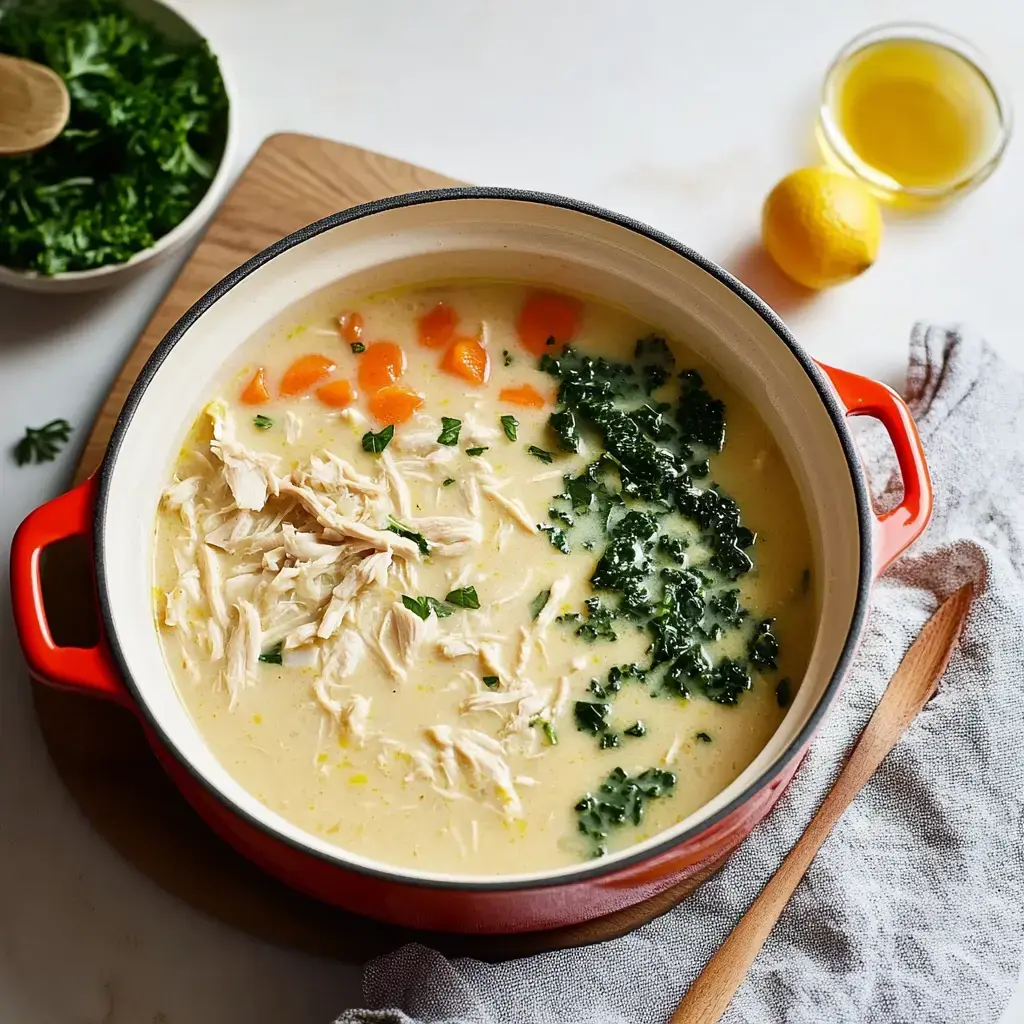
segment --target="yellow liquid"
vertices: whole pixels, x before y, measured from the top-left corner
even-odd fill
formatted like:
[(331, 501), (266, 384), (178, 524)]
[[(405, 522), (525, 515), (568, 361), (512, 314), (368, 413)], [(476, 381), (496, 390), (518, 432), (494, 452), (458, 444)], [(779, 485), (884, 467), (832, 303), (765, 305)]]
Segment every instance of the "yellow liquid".
[(998, 102), (988, 81), (973, 63), (946, 47), (922, 40), (895, 39), (871, 44), (853, 54), (836, 74), (830, 102), (840, 131), (860, 161), (904, 188), (940, 190), (968, 178), (982, 166), (992, 151), (1000, 123)]

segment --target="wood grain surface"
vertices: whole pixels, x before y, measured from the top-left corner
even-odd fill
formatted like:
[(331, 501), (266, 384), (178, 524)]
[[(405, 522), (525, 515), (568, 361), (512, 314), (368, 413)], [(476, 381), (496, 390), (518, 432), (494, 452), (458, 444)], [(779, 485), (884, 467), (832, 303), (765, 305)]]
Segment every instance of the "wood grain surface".
[[(451, 954), (470, 953), (480, 959), (500, 960), (617, 937), (669, 910), (720, 866), (708, 863), (691, 878), (644, 903), (577, 927), (515, 936), (448, 936), (406, 932), (336, 910), (297, 894), (261, 872), (211, 833), (173, 787), (153, 757), (132, 715), (111, 705), (37, 685), (34, 690), (37, 715), (55, 767), (83, 814), (123, 856), (158, 885), (206, 914), (268, 941), (357, 963), (411, 940), (424, 941)], [(328, 140), (284, 133), (267, 138), (245, 170), (128, 357), (96, 421), (77, 470), (76, 484), (97, 469), (125, 397), (145, 362), (170, 326), (207, 290), (239, 264), (283, 236), (319, 218), (363, 202), (408, 191), (454, 185), (453, 180), (397, 160)], [(84, 543), (66, 542), (51, 548), (44, 560), (43, 583), (52, 632), (59, 643), (83, 647), (95, 642), (95, 617), (91, 615), (92, 573)]]

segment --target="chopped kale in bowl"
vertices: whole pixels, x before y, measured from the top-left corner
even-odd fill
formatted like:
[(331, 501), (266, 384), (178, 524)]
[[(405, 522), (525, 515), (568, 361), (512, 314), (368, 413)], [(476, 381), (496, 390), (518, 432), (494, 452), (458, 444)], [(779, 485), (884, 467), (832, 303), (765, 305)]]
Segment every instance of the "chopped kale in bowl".
[(222, 159), (227, 135), (228, 99), (217, 61), (204, 41), (177, 42), (116, 0), (11, 0), (0, 4), (0, 53), (31, 59), (55, 69), (65, 82), (71, 97), (71, 117), (58, 139), (36, 154), (0, 161), (0, 267), (48, 276), (121, 264), (154, 245), (185, 219), (205, 195)]

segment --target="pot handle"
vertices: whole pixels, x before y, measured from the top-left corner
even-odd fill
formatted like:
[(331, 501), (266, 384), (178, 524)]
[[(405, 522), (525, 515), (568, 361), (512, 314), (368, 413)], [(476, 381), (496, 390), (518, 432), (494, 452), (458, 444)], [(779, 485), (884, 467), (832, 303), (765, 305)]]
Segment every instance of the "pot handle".
[(13, 609), (16, 628), (31, 674), (41, 681), (53, 686), (111, 700), (124, 706), (131, 706), (131, 701), (102, 635), (96, 646), (87, 648), (57, 646), (51, 634), (44, 604), (41, 579), (41, 557), (45, 549), (56, 542), (74, 536), (90, 537), (94, 511), (95, 480), (90, 478), (79, 486), (39, 507), (26, 518), (14, 536), (11, 552), (11, 584)]
[(868, 378), (818, 362), (818, 366), (828, 376), (848, 416), (867, 415), (879, 420), (886, 431), (894, 448), (904, 488), (903, 498), (897, 506), (881, 515), (875, 514), (876, 520), (873, 543), (875, 576), (879, 575), (922, 534), (931, 516), (933, 497), (931, 482), (921, 441), (908, 406), (891, 387)]

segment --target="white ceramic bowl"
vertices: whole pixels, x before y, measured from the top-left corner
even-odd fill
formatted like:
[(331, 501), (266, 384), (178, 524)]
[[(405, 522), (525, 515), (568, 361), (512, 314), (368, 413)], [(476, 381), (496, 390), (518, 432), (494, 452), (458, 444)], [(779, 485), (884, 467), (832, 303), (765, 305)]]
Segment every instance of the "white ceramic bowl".
[[(49, 276), (35, 271), (16, 270), (0, 266), (0, 285), (37, 293), (64, 294), (87, 292), (122, 283), (138, 275), (141, 270), (159, 264), (181, 249), (185, 243), (207, 220), (219, 204), (229, 185), (237, 132), (233, 112), (233, 93), (222, 63), (220, 69), (228, 102), (228, 116), (224, 147), (218, 166), (206, 192), (191, 212), (172, 230), (157, 240), (154, 245), (136, 253), (126, 262), (107, 265), (84, 271), (71, 271)], [(198, 41), (204, 38), (198, 29), (170, 6), (158, 0), (122, 0), (125, 7), (157, 28), (170, 39), (185, 43)]]

